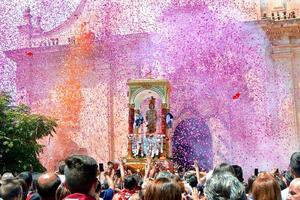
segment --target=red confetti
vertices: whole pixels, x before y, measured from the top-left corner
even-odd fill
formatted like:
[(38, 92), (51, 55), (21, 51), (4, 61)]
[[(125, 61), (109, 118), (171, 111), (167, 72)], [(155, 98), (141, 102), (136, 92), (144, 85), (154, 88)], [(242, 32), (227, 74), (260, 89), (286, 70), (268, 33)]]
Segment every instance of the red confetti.
[(33, 55), (34, 54), (30, 51), (29, 51), (25, 53), (27, 54), (25, 55), (32, 57)]
[(234, 99), (238, 99), (240, 97), (240, 93), (238, 92), (231, 98)]

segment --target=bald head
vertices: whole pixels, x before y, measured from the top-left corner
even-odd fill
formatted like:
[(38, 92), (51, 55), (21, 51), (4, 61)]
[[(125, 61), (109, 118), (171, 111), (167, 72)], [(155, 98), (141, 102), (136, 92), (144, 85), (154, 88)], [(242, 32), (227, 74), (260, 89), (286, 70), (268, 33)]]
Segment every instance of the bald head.
[(300, 200), (300, 178), (297, 178), (295, 179), (290, 183), (288, 197), (287, 195), (287, 200)]
[(55, 198), (55, 194), (57, 189), (61, 183), (60, 178), (54, 173), (44, 173), (38, 178), (37, 185), (37, 190), (39, 194), (43, 199), (50, 198)]

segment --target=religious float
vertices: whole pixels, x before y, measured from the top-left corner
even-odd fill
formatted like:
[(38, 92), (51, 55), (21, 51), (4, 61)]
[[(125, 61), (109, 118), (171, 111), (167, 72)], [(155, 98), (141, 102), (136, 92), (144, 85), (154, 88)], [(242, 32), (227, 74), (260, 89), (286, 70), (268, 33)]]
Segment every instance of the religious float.
[(168, 164), (172, 162), (169, 160), (170, 154), (171, 138), (169, 133), (172, 126), (173, 117), (170, 112), (170, 85), (169, 81), (162, 79), (139, 79), (135, 80), (129, 80), (127, 84), (129, 88), (128, 94), (129, 98), (128, 137), (128, 145), (127, 166), (135, 170), (139, 170), (143, 171), (145, 166), (146, 158), (150, 157), (157, 162)]

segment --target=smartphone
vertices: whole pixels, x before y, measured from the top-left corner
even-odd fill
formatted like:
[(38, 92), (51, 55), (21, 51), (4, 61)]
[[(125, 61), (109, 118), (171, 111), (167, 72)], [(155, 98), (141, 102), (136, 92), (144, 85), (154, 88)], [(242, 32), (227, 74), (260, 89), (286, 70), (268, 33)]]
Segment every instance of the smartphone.
[(103, 163), (99, 163), (99, 171), (102, 172), (104, 171), (104, 167)]
[(116, 173), (114, 173), (118, 176), (121, 176), (121, 170), (120, 169), (116, 170)]
[(258, 168), (255, 168), (254, 173), (255, 176), (258, 176)]

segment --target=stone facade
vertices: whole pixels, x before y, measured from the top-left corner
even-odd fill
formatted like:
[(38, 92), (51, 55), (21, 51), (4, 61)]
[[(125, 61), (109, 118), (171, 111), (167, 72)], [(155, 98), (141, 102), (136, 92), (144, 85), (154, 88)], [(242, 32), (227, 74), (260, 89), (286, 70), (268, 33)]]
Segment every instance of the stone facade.
[[(108, 14), (101, 16), (97, 9), (108, 9), (97, 1), (82, 0), (80, 4), (73, 14), (65, 23), (50, 31), (44, 32), (39, 25), (32, 26), (30, 9), (25, 10), (24, 15), (25, 24), (18, 27), (24, 42), (19, 49), (6, 51), (5, 55), (17, 63), (16, 84), (20, 102), (29, 103), (34, 112), (40, 112), (58, 119), (60, 124), (56, 135), (52, 138), (46, 138), (40, 142), (46, 145), (44, 152), (41, 156), (42, 162), (50, 169), (54, 169), (57, 162), (70, 153), (86, 153), (103, 162), (116, 159), (127, 154), (128, 102), (126, 83), (128, 79), (140, 78), (143, 71), (141, 64), (143, 57), (143, 52), (138, 44), (149, 42), (149, 33), (139, 32), (137, 28), (130, 33), (125, 29), (119, 32), (112, 29), (113, 25), (108, 21), (109, 27), (104, 25), (105, 20), (109, 21), (113, 17)], [(289, 134), (293, 134), (293, 147), (299, 147), (300, 113), (300, 5), (298, 0), (292, 0), (287, 3), (279, 0), (274, 1), (259, 1), (257, 9), (257, 20), (243, 23), (253, 23), (259, 25), (271, 41), (269, 49), (273, 59), (275, 68), (288, 72), (288, 79), (286, 83), (290, 89), (292, 97), (282, 104), (288, 106), (289, 113), (278, 113), (282, 118), (286, 117), (292, 120), (287, 120)], [(228, 149), (230, 138), (217, 135), (221, 132), (228, 132), (223, 121), (209, 114), (215, 112), (207, 110), (207, 121), (214, 140), (223, 140), (223, 145), (216, 147), (218, 143), (212, 145), (224, 154), (215, 156), (214, 165), (221, 161), (231, 161), (238, 160), (233, 156), (228, 159), (228, 155), (233, 154), (233, 149)], [(184, 111), (184, 105), (175, 105), (175, 127), (186, 118), (196, 114)], [(81, 53), (80, 44), (82, 40), (81, 35), (91, 34), (90, 43), (92, 48), (87, 52)], [(69, 120), (62, 117), (65, 113), (74, 110), (75, 119)], [(135, 51), (140, 57), (131, 57), (130, 52)], [(66, 90), (70, 85), (75, 88), (70, 93)], [(200, 105), (198, 110), (203, 113), (203, 109)], [(76, 105), (67, 103), (73, 102), (75, 97)], [(72, 77), (74, 73), (79, 79)], [(283, 142), (287, 142), (292, 138), (288, 138)], [(150, 31), (156, 29), (151, 26)], [(85, 21), (89, 18), (89, 24)], [(70, 57), (74, 53), (76, 57)], [(69, 76), (67, 70), (71, 70)]]

